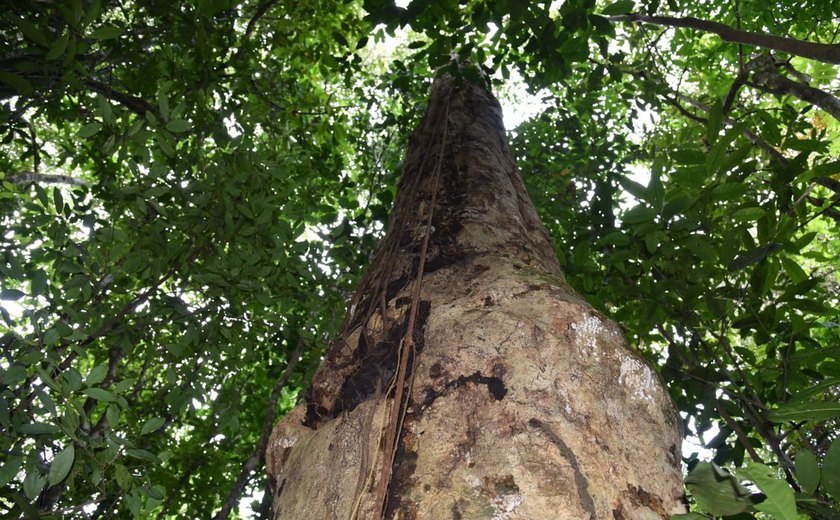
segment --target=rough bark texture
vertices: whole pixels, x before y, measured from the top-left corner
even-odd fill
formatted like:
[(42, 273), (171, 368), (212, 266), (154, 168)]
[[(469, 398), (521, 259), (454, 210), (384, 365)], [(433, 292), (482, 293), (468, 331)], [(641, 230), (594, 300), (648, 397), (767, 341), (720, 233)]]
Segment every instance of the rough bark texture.
[(781, 96), (789, 95), (810, 103), (826, 111), (836, 119), (840, 121), (840, 99), (827, 92), (804, 83), (792, 80), (778, 72), (776, 62), (772, 56), (765, 55), (752, 60), (747, 68), (752, 72), (750, 84), (755, 87), (767, 92)]
[[(289, 519), (659, 519), (683, 511), (679, 421), (671, 401), (656, 373), (627, 347), (619, 327), (593, 309), (565, 283), (549, 239), (528, 196), (507, 144), (497, 101), (484, 88), (445, 77), (436, 81), (426, 115), (412, 140), (388, 232), (351, 305), (343, 331), (318, 369), (308, 398), (276, 425), (269, 443), (267, 460), (276, 518)], [(394, 385), (403, 365), (405, 385)], [(389, 448), (389, 426), (398, 432)]]

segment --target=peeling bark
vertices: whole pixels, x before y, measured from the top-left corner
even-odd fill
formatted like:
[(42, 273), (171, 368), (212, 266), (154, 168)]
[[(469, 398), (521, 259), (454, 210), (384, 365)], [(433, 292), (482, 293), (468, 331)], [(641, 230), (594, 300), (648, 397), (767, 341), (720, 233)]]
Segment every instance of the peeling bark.
[[(307, 399), (276, 425), (268, 445), (267, 462), (274, 500), (274, 519), (542, 519), (555, 518), (660, 519), (684, 511), (679, 449), (681, 423), (657, 373), (629, 349), (618, 326), (594, 310), (566, 284), (549, 239), (528, 196), (506, 142), (499, 104), (484, 88), (445, 77), (435, 81), (428, 110), (411, 142), (389, 229), (352, 302), (344, 328), (317, 371)], [(395, 425), (397, 434), (389, 447), (389, 428)], [(402, 370), (404, 385), (394, 385)]]

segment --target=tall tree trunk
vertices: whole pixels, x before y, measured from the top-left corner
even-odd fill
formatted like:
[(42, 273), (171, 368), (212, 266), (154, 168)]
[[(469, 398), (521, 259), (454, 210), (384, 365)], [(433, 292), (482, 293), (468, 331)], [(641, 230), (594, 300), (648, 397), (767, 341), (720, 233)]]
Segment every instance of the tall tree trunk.
[(565, 283), (552, 245), (527, 194), (506, 142), (499, 103), (482, 87), (445, 76), (435, 82), (426, 115), (412, 139), (388, 231), (351, 304), (343, 330), (318, 369), (307, 398), (275, 426), (268, 448), (267, 463), (274, 497), (275, 519), (320, 519), (653, 519), (684, 511), (680, 461), (680, 423), (672, 402), (655, 372), (627, 347), (618, 326), (593, 309)]

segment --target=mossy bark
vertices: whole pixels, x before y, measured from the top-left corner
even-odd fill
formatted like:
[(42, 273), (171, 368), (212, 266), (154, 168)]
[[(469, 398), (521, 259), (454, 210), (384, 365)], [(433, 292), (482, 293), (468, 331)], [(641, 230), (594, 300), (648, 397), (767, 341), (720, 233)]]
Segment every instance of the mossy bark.
[[(309, 395), (274, 428), (267, 455), (276, 519), (398, 518), (403, 519), (662, 519), (683, 511), (679, 418), (657, 374), (629, 349), (618, 326), (592, 308), (565, 283), (554, 250), (523, 185), (506, 141), (499, 104), (485, 88), (446, 76), (435, 81), (426, 115), (412, 138), (389, 229), (352, 302), (345, 325), (316, 374)], [(388, 457), (388, 426), (398, 421), (392, 456)], [(402, 364), (406, 383), (399, 389), (392, 385)]]

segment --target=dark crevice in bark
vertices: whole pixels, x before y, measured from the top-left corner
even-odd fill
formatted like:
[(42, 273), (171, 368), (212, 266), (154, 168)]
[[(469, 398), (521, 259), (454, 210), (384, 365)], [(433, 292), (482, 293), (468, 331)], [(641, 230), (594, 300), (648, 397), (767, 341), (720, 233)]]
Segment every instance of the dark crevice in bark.
[[(412, 450), (406, 443), (413, 441), (406, 440), (406, 430), (404, 429), (401, 435), (392, 470), (392, 476), (388, 491), (387, 507), (385, 513), (385, 518), (391, 520), (395, 518), (398, 511), (400, 520), (413, 520), (417, 518), (418, 503), (405, 496), (404, 490), (412, 487), (418, 456), (415, 445)], [(408, 417), (405, 424), (409, 423)]]
[(625, 494), (630, 500), (633, 505), (638, 507), (643, 506), (653, 511), (662, 518), (667, 518), (670, 516), (665, 509), (661, 498), (646, 491), (645, 489), (628, 484)]
[(589, 485), (588, 480), (582, 471), (574, 453), (568, 446), (553, 430), (536, 418), (531, 418), (528, 422), (529, 426), (539, 430), (557, 447), (564, 459), (566, 459), (574, 472), (575, 481), (581, 505), (589, 514), (590, 520), (598, 519), (593, 498), (589, 492)]
[[(344, 382), (334, 406), (331, 410), (322, 409), (309, 400), (305, 425), (314, 427), (322, 417), (336, 417), (343, 412), (351, 411), (362, 402), (374, 396), (379, 392), (385, 393), (396, 369), (399, 346), (406, 333), (408, 322), (408, 316), (397, 326), (393, 326), (384, 340), (370, 346), (364, 335), (360, 336), (353, 355), (354, 370)], [(430, 301), (421, 301), (418, 310), (414, 341), (415, 353), (421, 352), (424, 344), (424, 329), (431, 310)], [(411, 358), (408, 367), (413, 365)]]
[[(508, 390), (502, 378), (498, 376), (485, 376), (479, 371), (477, 371), (468, 376), (462, 375), (455, 379), (448, 382), (439, 390), (435, 390), (431, 388), (425, 389), (422, 401), (419, 403), (420, 411), (425, 410), (439, 398), (447, 394), (452, 390), (462, 387), (468, 383), (472, 383), (478, 385), (486, 385), (488, 392), (493, 399), (497, 401), (504, 399), (508, 392)], [(504, 371), (502, 366), (500, 373)]]

